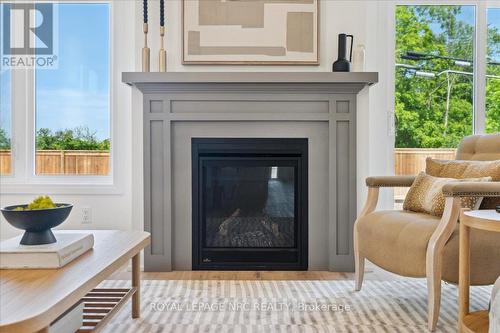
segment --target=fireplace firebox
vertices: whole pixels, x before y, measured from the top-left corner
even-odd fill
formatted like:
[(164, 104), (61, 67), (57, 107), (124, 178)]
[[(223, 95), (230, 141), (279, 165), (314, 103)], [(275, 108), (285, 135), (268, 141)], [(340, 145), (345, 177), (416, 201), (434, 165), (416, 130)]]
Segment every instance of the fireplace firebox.
[(232, 270), (308, 270), (308, 233), (307, 224), (308, 176), (307, 170), (308, 160), (308, 139), (285, 138), (192, 138), (192, 145), (192, 230), (193, 270), (225, 269)]

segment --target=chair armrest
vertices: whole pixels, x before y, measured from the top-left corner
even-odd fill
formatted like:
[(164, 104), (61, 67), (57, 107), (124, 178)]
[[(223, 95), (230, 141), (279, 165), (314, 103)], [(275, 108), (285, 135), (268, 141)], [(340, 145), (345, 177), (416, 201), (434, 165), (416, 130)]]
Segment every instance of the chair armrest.
[(452, 182), (443, 186), (443, 195), (447, 197), (493, 197), (500, 196), (500, 182)]
[(369, 187), (410, 187), (413, 183), (416, 177), (417, 176), (376, 176), (372, 177), (366, 177), (366, 185)]

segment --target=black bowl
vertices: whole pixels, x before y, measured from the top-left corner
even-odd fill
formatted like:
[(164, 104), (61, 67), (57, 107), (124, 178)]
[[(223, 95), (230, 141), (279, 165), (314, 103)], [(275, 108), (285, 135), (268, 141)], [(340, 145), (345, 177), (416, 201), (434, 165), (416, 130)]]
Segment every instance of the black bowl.
[(26, 208), (28, 205), (20, 205), (8, 206), (1, 209), (2, 214), (9, 223), (16, 228), (26, 230), (21, 240), (20, 244), (25, 245), (38, 245), (55, 243), (56, 239), (50, 228), (56, 227), (66, 220), (73, 206), (70, 204), (56, 204), (57, 207), (53, 208), (34, 210), (14, 210), (18, 207)]

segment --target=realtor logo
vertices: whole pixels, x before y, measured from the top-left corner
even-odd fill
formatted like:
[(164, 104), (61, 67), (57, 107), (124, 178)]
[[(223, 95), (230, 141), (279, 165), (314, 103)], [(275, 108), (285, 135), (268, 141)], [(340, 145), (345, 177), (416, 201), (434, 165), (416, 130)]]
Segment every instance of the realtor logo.
[(50, 3), (3, 3), (1, 7), (2, 15), (1, 37), (2, 37), (1, 67), (14, 68), (44, 68), (55, 69), (57, 58), (55, 54), (55, 31), (55, 5)]

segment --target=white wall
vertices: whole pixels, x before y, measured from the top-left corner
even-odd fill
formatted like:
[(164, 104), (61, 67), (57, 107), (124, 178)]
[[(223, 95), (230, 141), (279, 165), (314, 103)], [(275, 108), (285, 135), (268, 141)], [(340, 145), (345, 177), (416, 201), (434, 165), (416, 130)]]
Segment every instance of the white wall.
[[(394, 48), (388, 42), (386, 34), (391, 27), (387, 25), (387, 4), (383, 1), (350, 1), (320, 0), (320, 66), (184, 66), (181, 62), (182, 55), (181, 26), (181, 0), (171, 0), (166, 2), (167, 22), (166, 30), (167, 66), (168, 71), (330, 71), (337, 52), (337, 34), (342, 33), (354, 34), (354, 44), (362, 44), (366, 45), (367, 71), (380, 71), (380, 82), (375, 86), (362, 92), (358, 100), (358, 209), (360, 209), (365, 196), (364, 179), (367, 174), (390, 174), (393, 165), (392, 150), (393, 137), (389, 135), (388, 118), (392, 108), (390, 57)], [(143, 224), (142, 217), (142, 134), (141, 97), (139, 93), (120, 83), (120, 71), (132, 71), (135, 63), (135, 70), (140, 70), (140, 50), (142, 46), (142, 8), (139, 1), (113, 1), (113, 7), (118, 11), (114, 23), (114, 94), (115, 105), (114, 114), (118, 119), (113, 137), (118, 148), (116, 159), (120, 159), (118, 166), (123, 173), (120, 193), (108, 195), (99, 194), (73, 195), (56, 194), (52, 195), (57, 201), (74, 203), (75, 207), (68, 221), (64, 223), (63, 228), (97, 228), (142, 229)], [(150, 26), (149, 43), (151, 50), (151, 70), (157, 70), (157, 55), (159, 46), (158, 13), (153, 12), (152, 8), (159, 8), (159, 2), (150, 0)], [(0, 182), (0, 206), (30, 201), (34, 195), (3, 194)], [(93, 207), (92, 225), (81, 225), (81, 208), (84, 206)], [(3, 221), (0, 225), (0, 238), (7, 238), (18, 232)], [(389, 195), (381, 197), (386, 206), (392, 204)], [(47, 186), (41, 192), (51, 193), (51, 187)]]
[[(358, 129), (357, 133), (358, 147), (358, 212), (362, 208), (366, 195), (365, 178), (369, 175), (385, 175), (393, 173), (393, 149), (394, 137), (389, 126), (392, 119), (394, 97), (393, 92), (392, 73), (394, 48), (393, 42), (388, 36), (392, 33), (391, 20), (391, 3), (387, 1), (363, 0), (320, 0), (320, 66), (282, 66), (182, 65), (182, 49), (181, 0), (166, 1), (166, 30), (167, 70), (176, 72), (185, 71), (269, 71), (277, 72), (284, 71), (314, 71), (329, 72), (333, 63), (337, 58), (337, 38), (339, 33), (354, 34), (354, 45), (364, 44), (366, 49), (366, 71), (379, 72), (379, 84), (361, 92), (358, 99)], [(158, 71), (159, 27), (159, 14), (151, 12), (151, 8), (159, 8), (159, 1), (149, 1), (149, 35), (148, 44), (151, 49), (151, 71)], [(140, 50), (143, 40), (142, 21), (137, 20), (136, 27), (136, 68), (140, 70)], [(379, 201), (379, 208), (393, 208), (392, 190), (382, 190)], [(137, 214), (133, 221), (142, 229), (142, 204), (139, 199), (134, 206)], [(138, 165), (134, 169), (134, 183), (142, 190), (142, 166)], [(137, 131), (134, 141), (134, 151), (139, 152), (142, 145), (142, 128)], [(141, 123), (141, 114), (133, 112), (134, 123)], [(138, 1), (135, 6), (139, 17), (142, 13), (142, 5)], [(136, 156), (133, 161), (138, 161), (141, 156)], [(140, 101), (134, 102), (140, 106)]]

